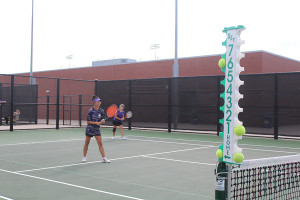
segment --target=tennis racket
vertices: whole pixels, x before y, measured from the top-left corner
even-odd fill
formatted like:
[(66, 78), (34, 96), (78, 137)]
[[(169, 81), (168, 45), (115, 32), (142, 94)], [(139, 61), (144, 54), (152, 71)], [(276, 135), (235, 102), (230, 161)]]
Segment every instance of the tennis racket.
[(114, 117), (118, 109), (116, 105), (112, 104), (114, 105), (109, 106), (106, 111), (106, 114), (107, 116), (105, 120), (111, 117)]
[(125, 114), (125, 118), (131, 118), (132, 117), (132, 113), (133, 112), (129, 111)]

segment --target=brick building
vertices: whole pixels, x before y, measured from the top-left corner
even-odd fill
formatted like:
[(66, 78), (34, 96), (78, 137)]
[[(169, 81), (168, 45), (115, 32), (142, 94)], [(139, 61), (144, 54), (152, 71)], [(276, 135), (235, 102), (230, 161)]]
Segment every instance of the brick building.
[[(126, 64), (106, 66), (77, 68), (66, 69), (46, 71), (34, 72), (34, 76), (49, 77), (66, 78), (75, 79), (92, 80), (96, 79), (101, 80), (116, 80), (137, 79), (160, 78), (171, 77), (172, 75), (173, 59), (169, 59), (163, 60), (141, 62)], [(300, 62), (292, 59), (287, 58), (264, 51), (255, 51), (251, 52), (245, 52), (245, 58), (241, 59), (241, 66), (245, 67), (245, 71), (241, 74), (255, 74), (268, 73), (291, 72), (300, 71)], [(208, 56), (204, 56), (184, 58), (179, 58), (179, 77), (199, 76), (222, 75), (222, 74), (217, 64), (221, 55), (210, 55)], [(22, 74), (26, 76), (30, 74)]]

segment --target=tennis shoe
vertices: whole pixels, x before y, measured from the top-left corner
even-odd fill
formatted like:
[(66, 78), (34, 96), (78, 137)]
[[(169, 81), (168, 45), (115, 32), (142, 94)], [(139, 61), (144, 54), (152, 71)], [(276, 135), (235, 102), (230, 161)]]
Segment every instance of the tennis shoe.
[(102, 160), (102, 163), (110, 163), (110, 159), (109, 161), (105, 156)]
[(82, 162), (86, 162), (87, 160), (86, 156), (85, 158), (84, 156), (82, 159)]
[(113, 136), (112, 139), (113, 141), (115, 138), (115, 136)]
[(126, 138), (124, 137), (120, 138), (123, 140), (126, 140)]

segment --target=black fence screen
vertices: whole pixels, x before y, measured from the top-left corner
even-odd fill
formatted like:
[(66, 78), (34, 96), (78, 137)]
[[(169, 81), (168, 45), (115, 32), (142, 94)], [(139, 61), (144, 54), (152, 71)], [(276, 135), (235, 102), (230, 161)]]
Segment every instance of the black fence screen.
[[(9, 120), (19, 124), (37, 123), (37, 109), (38, 89), (38, 85), (32, 85), (14, 84), (13, 90), (10, 83), (5, 83), (0, 85), (1, 91), (0, 96), (1, 101), (7, 102), (1, 104), (1, 124), (9, 124)], [(11, 105), (11, 94), (12, 90), (14, 94), (14, 104), (12, 109)], [(13, 110), (13, 114), (11, 116), (11, 110)]]
[[(174, 130), (204, 131), (216, 134), (223, 130), (218, 120), (224, 117), (218, 108), (224, 104), (220, 94), (225, 91), (220, 82), (225, 76), (189, 77), (130, 80), (98, 81), (64, 79), (41, 77), (35, 77), (37, 85), (29, 85), (28, 77), (13, 75), (0, 75), (0, 101), (7, 101), (0, 106), (1, 125), (5, 126), (5, 117), (12, 117), (17, 108), (21, 111), (19, 123), (54, 125), (54, 129), (67, 125), (79, 127), (86, 124), (86, 115), (91, 106), (91, 98), (94, 94), (98, 95), (103, 99), (102, 106), (105, 110), (110, 104), (126, 104), (126, 111), (133, 111), (132, 119), (125, 120), (124, 125), (129, 127), (165, 129), (170, 132)], [(245, 84), (240, 87), (240, 93), (244, 95), (238, 104), (243, 108), (243, 112), (239, 114), (239, 119), (243, 122), (248, 134), (262, 135), (277, 138), (285, 136), (294, 137), (300, 137), (300, 73), (279, 73), (271, 74), (240, 75)], [(110, 120), (106, 125), (112, 125)]]
[[(134, 113), (133, 117), (129, 122), (131, 126), (143, 128), (147, 127), (168, 129), (169, 131), (173, 130), (211, 131), (216, 132), (223, 131), (218, 122), (220, 118), (223, 118), (223, 113), (219, 111), (219, 107), (224, 104), (223, 100), (220, 96), (224, 89), (220, 82), (225, 76), (210, 76), (208, 77), (191, 77), (156, 79), (133, 80), (111, 81), (100, 81), (96, 82), (96, 93), (104, 99), (103, 103), (106, 107), (111, 104), (124, 104)], [(300, 73), (284, 73), (280, 74), (268, 74), (240, 75), (245, 84), (240, 87), (240, 93), (244, 95), (244, 98), (240, 100), (239, 105), (243, 108), (243, 112), (239, 114), (239, 118), (247, 129), (247, 134), (252, 134), (270, 136), (276, 138), (280, 136), (285, 136), (300, 137)]]
[[(15, 85), (14, 88), (14, 112), (19, 109), (19, 114), (18, 119), (14, 119), (17, 120), (17, 123), (37, 123), (37, 107), (38, 89), (38, 85)], [(2, 99), (3, 99), (8, 102), (11, 102), (11, 98), (10, 94), (11, 87), (3, 87), (2, 90)], [(10, 104), (3, 104), (2, 112), (2, 116), (4, 116), (4, 118), (10, 117)]]

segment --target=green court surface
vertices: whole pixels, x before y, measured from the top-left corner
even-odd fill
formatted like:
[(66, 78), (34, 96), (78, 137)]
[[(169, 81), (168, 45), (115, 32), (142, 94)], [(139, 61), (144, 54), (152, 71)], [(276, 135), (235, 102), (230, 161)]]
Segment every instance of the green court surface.
[[(127, 140), (121, 140), (119, 136), (116, 140), (111, 139), (111, 128), (102, 128), (103, 142), (107, 157), (112, 161), (108, 164), (102, 163), (96, 142), (93, 138), (88, 151), (88, 162), (81, 163), (84, 140), (84, 128), (70, 128), (72, 129), (49, 130), (32, 130), (9, 132), (0, 132), (0, 199), (29, 200), (42, 199), (46, 200), (60, 199), (69, 200), (86, 199), (109, 200), (132, 199), (159, 200), (185, 200), (214, 199), (215, 178), (214, 169), (217, 161), (215, 153), (223, 138), (213, 135), (208, 135), (143, 131), (137, 130), (125, 131)], [(300, 153), (300, 141), (284, 140), (277, 140), (262, 138), (253, 138), (245, 137), (239, 142), (246, 159), (250, 159), (292, 155)]]

